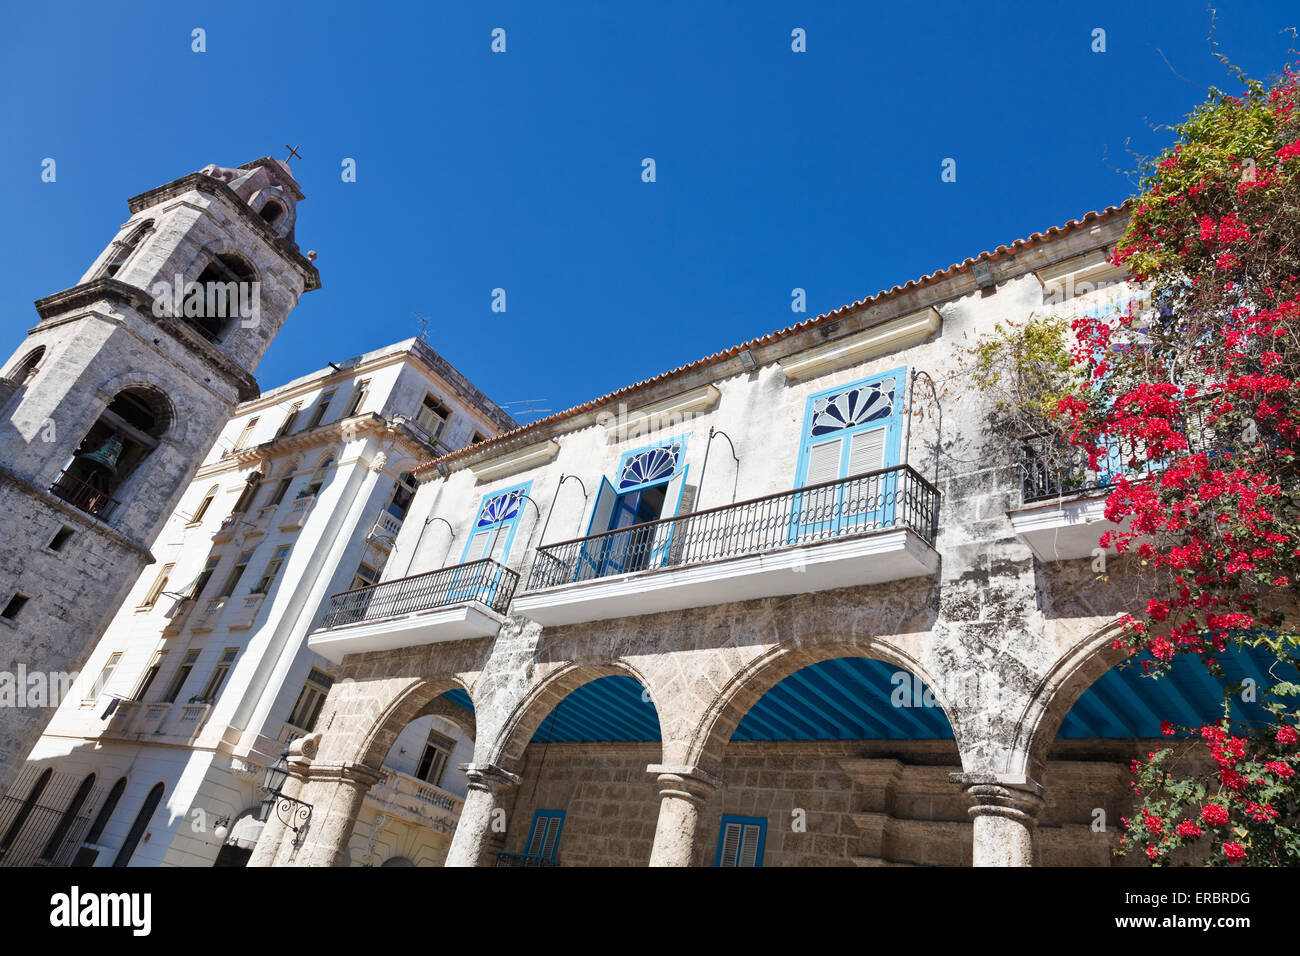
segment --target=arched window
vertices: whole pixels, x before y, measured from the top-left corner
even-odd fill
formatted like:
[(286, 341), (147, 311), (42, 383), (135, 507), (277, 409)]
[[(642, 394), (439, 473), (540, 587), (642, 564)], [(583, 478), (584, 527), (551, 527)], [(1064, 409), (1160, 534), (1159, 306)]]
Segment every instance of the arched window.
[(46, 768), (33, 785), (18, 812), (0, 840), (0, 860), (8, 853), (36, 806), (37, 802), (51, 779), (53, 772), (52, 768)]
[(124, 867), (128, 865), (154, 813), (162, 799), (165, 789), (164, 784), (160, 782), (151, 789), (134, 821), (130, 831), (122, 847), (119, 851), (112, 865), (116, 867)]
[(116, 276), (146, 237), (154, 231), (154, 220), (147, 220), (130, 232), (124, 240), (118, 240), (113, 243), (113, 251), (106, 263), (100, 271), (99, 276), (112, 278)]
[(118, 779), (105, 799), (90, 829), (84, 837), (84, 842), (93, 844), (99, 841), (126, 787), (127, 781), (126, 776)]
[(45, 346), (39, 346), (24, 357), (5, 378), (15, 387), (20, 387), (34, 376), (45, 353)]
[(56, 862), (60, 856), (60, 850), (87, 799), (96, 780), (96, 775), (92, 773), (84, 778), (41, 853), (41, 860)]
[(188, 524), (195, 525), (201, 523), (207, 511), (212, 504), (219, 490), (219, 486), (213, 485), (206, 493), (198, 507), (189, 520)]
[(400, 519), (404, 519), (416, 492), (416, 482), (411, 472), (403, 472), (395, 482), (392, 497), (387, 509), (390, 514)]
[(284, 214), (284, 207), (278, 202), (272, 199), (265, 202), (260, 211), (261, 216), (269, 225), (275, 225)]
[(328, 456), (320, 462), (311, 476), (307, 486), (296, 496), (300, 498), (318, 495), (323, 486), (327, 472), (335, 460), (332, 456)]
[(172, 417), (170, 402), (160, 391), (146, 386), (135, 386), (119, 392), (87, 433), (51, 487), (52, 492), (87, 513), (106, 519), (116, 504), (113, 494), (152, 451), (171, 425)]
[(196, 280), (197, 288), (188, 289), (182, 306), (182, 318), (205, 338), (213, 342), (219, 342), (234, 320), (252, 318), (255, 273), (253, 268), (244, 258), (232, 253), (224, 253), (211, 259)]

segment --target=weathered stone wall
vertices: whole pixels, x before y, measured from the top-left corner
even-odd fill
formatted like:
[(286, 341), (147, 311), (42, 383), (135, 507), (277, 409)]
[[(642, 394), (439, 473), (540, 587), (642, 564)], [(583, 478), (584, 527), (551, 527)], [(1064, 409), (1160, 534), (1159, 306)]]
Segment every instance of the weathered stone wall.
[[(714, 866), (723, 815), (767, 819), (763, 866), (971, 865), (972, 841), (968, 805), (947, 775), (960, 769), (952, 741), (768, 742), (731, 742), (722, 765), (723, 788), (707, 802), (701, 814), (694, 866)], [(558, 856), (564, 866), (644, 866), (649, 859), (659, 812), (659, 791), (645, 767), (658, 761), (659, 743), (554, 743), (529, 745), (502, 849), (524, 853), (536, 809), (566, 811)], [(1135, 864), (1133, 857), (1115, 857), (1121, 817), (1131, 809), (1126, 760), (1148, 745), (1118, 741), (1069, 742), (1063, 752), (1090, 750), (1089, 760), (1051, 760), (1044, 780), (1051, 797), (1037, 824), (1043, 866)], [(1093, 828), (1097, 809), (1104, 810), (1105, 830)]]

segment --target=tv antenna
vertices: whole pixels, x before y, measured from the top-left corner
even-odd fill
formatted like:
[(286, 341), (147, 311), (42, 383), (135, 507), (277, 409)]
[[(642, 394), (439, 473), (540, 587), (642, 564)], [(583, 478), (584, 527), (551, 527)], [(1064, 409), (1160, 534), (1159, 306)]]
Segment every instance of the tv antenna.
[(551, 408), (537, 407), (549, 401), (543, 397), (542, 399), (517, 400), (509, 402), (499, 403), (500, 407), (507, 410), (511, 416), (517, 418), (522, 415), (540, 416), (551, 412)]

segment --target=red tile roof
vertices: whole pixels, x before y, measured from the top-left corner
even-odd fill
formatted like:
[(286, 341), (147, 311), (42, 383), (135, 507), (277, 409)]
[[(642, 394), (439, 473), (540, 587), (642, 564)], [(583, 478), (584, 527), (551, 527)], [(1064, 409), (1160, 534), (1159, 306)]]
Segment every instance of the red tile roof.
[(747, 341), (606, 394), (597, 398), (550, 415), (484, 441), (447, 454), (419, 465), (412, 472), (419, 473), (434, 467), (438, 462), (448, 462), (471, 452), (478, 452), (489, 446), (500, 444), (526, 432), (539, 429), (545, 425), (578, 415), (667, 379), (731, 358), (746, 350), (770, 344), (815, 326), (850, 311), (877, 303), (888, 297), (933, 283), (968, 270), (975, 264), (1002, 258), (1023, 248), (1075, 230), (1090, 223), (1107, 218), (1126, 209), (1132, 201), (1126, 201), (1119, 206), (1109, 206), (1101, 211), (1091, 211), (1080, 218), (1012, 242), (950, 266), (843, 306), (832, 311)]

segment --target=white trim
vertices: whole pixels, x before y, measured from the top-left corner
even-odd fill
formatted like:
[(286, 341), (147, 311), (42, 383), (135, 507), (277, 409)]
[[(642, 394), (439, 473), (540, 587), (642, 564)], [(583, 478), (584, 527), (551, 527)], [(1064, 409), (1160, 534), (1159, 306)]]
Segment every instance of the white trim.
[(390, 650), (458, 640), (495, 636), (505, 618), (475, 600), (465, 603), (412, 614), (397, 618), (386, 618), (319, 631), (309, 636), (307, 643), (309, 648), (334, 663), (341, 663), (346, 655), (365, 652)]
[(469, 467), (477, 481), (488, 481), (514, 474), (549, 463), (558, 455), (560, 447), (557, 442), (549, 439)]
[(820, 347), (797, 353), (778, 360), (787, 380), (792, 382), (804, 380), (829, 371), (851, 365), (888, 352), (919, 344), (929, 338), (942, 327), (942, 318), (935, 307), (928, 307)]

